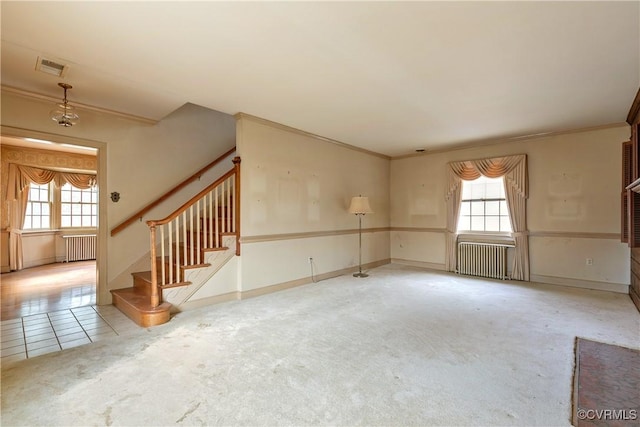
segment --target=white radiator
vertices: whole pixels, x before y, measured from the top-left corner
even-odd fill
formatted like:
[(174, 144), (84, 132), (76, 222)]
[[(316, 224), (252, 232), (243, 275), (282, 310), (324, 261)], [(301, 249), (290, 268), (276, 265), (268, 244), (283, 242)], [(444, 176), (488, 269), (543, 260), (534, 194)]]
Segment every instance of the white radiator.
[(477, 276), (500, 279), (507, 279), (507, 247), (514, 247), (510, 245), (467, 242), (466, 242), (458, 242), (457, 267), (457, 272), (460, 274)]
[(96, 246), (97, 240), (96, 235), (69, 235), (61, 237), (65, 240), (65, 262), (85, 260), (92, 260), (96, 259)]

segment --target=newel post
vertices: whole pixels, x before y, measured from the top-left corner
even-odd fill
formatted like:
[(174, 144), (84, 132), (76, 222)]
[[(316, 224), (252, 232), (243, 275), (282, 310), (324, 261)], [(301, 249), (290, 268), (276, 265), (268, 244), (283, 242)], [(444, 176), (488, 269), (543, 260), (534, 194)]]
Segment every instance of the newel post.
[(235, 214), (234, 222), (235, 220), (236, 244), (236, 256), (240, 255), (240, 214), (240, 168), (241, 158), (237, 156), (232, 160), (234, 167), (235, 179), (234, 192)]
[(150, 232), (151, 260), (151, 304), (154, 308), (159, 306), (160, 300), (158, 291), (157, 274), (157, 267), (156, 244), (156, 226), (154, 222), (150, 221), (146, 223), (149, 225)]

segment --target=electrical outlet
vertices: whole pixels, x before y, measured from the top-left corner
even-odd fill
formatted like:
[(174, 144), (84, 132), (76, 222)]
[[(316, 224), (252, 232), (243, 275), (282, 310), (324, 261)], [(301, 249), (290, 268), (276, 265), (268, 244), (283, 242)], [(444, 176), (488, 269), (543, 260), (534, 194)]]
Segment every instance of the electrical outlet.
[(588, 266), (592, 266), (593, 264), (593, 259), (591, 258), (586, 258), (586, 265)]

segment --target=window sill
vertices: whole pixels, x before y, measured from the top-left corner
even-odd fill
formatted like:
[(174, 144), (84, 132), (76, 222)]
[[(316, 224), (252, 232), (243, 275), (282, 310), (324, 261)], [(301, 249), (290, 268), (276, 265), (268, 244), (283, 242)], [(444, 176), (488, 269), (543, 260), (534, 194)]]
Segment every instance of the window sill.
[(459, 242), (486, 243), (502, 244), (509, 245), (515, 245), (514, 239), (511, 237), (511, 233), (475, 233), (467, 232), (465, 233), (458, 233), (457, 238), (458, 243)]
[(30, 236), (37, 235), (46, 235), (55, 234), (60, 230), (56, 229), (37, 229), (35, 230), (22, 230), (21, 234), (24, 235), (32, 235)]
[(36, 229), (22, 230), (21, 235), (38, 235), (61, 234), (67, 234), (71, 235), (78, 234), (97, 234), (97, 228), (93, 227), (89, 227), (83, 228), (78, 227), (76, 228), (69, 228), (47, 229)]

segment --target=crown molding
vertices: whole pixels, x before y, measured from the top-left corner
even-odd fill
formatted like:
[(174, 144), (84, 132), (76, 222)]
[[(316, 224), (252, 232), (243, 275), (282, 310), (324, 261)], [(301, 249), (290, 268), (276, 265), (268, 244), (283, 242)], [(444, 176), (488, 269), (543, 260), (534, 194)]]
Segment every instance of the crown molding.
[(496, 139), (485, 139), (466, 142), (458, 145), (439, 148), (440, 149), (426, 149), (421, 153), (414, 153), (392, 157), (391, 160), (397, 160), (414, 157), (418, 157), (431, 154), (437, 154), (487, 146), (496, 145), (512, 142), (518, 142), (535, 139), (551, 137), (570, 134), (587, 132), (628, 126), (627, 122), (617, 122), (608, 124), (562, 131), (545, 132), (520, 136)]
[[(106, 114), (150, 125), (154, 125), (159, 122), (156, 120), (134, 115), (120, 112), (99, 107), (80, 103), (74, 101), (74, 102), (69, 103), (78, 109), (96, 112), (102, 114)], [(3, 93), (9, 93), (26, 98), (49, 102), (54, 104), (60, 102), (60, 99), (46, 95), (36, 93), (13, 87), (4, 85), (1, 85), (1, 89)]]
[(388, 160), (392, 159), (391, 157), (383, 154), (368, 150), (345, 143), (295, 128), (275, 122), (255, 116), (246, 113), (240, 112), (234, 115), (237, 120), (246, 119), (269, 126), (300, 135), (336, 145), (345, 148), (363, 153)]

